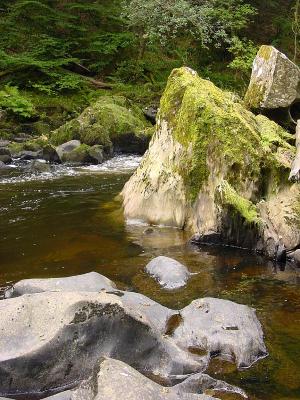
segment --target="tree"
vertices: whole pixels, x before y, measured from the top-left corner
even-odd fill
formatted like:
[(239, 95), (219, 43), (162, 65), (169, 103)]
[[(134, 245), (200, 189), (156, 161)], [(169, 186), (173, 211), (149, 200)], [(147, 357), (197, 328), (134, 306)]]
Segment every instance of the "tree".
[(246, 27), (250, 20), (251, 16), (255, 14), (255, 9), (241, 0), (179, 0), (175, 1), (171, 0), (125, 0), (123, 3), (123, 14), (130, 29), (132, 29), (139, 38), (140, 48), (140, 57), (142, 56), (147, 43), (153, 43), (157, 42), (162, 46), (170, 45), (176, 38), (184, 36), (189, 36), (204, 46), (211, 44), (219, 46), (225, 43), (229, 43), (231, 38), (237, 34), (240, 30)]

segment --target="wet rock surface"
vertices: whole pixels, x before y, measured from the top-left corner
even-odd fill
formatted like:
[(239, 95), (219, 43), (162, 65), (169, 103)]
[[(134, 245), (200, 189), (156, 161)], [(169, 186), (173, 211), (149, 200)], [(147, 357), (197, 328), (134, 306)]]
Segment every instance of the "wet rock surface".
[(159, 256), (152, 260), (146, 267), (146, 272), (150, 275), (155, 278), (162, 287), (166, 289), (176, 289), (185, 286), (191, 274), (185, 266), (177, 261), (169, 257)]
[(25, 294), (29, 294), (54, 291), (61, 292), (74, 292), (79, 291), (97, 292), (103, 289), (112, 290), (116, 288), (115, 284), (107, 278), (95, 272), (90, 272), (82, 275), (60, 278), (38, 279), (28, 279), (20, 281), (4, 293), (5, 298), (17, 297)]
[[(247, 367), (266, 354), (262, 329), (253, 309), (224, 300), (212, 299), (198, 299), (180, 311), (169, 309), (140, 294), (116, 290), (112, 282), (97, 273), (91, 273), (80, 276), (65, 278), (27, 280), (17, 283), (6, 295), (7, 299), (0, 301), (0, 395), (4, 397), (17, 398), (23, 397), (42, 398), (49, 396), (58, 399), (78, 398), (78, 389), (85, 399), (118, 399), (123, 391), (123, 399), (207, 399), (203, 394), (207, 388), (243, 394), (241, 390), (211, 378), (204, 374), (212, 357), (218, 356), (236, 362), (238, 367)], [(200, 347), (204, 354), (193, 350)], [(154, 381), (165, 382), (163, 386)]]

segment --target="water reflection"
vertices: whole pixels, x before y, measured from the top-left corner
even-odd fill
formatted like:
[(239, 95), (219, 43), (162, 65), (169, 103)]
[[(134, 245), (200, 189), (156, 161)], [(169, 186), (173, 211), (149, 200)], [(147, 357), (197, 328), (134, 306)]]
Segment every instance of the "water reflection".
[[(270, 356), (247, 371), (237, 372), (234, 366), (216, 359), (210, 373), (245, 389), (253, 398), (275, 400), (300, 398), (300, 308), (299, 271), (292, 264), (283, 268), (246, 252), (226, 247), (197, 247), (186, 244), (189, 235), (173, 228), (153, 227), (149, 229), (144, 224), (125, 223), (117, 196), (128, 178), (130, 170), (138, 164), (139, 158), (118, 157), (102, 167), (73, 168), (61, 166), (47, 175), (27, 175), (22, 171), (22, 167), (0, 173), (0, 286), (4, 287), (11, 282), (30, 277), (46, 277), (65, 276), (94, 271), (104, 274), (116, 282), (119, 288), (138, 291), (171, 308), (182, 308), (195, 298), (206, 296), (227, 298), (256, 308), (264, 329)], [(185, 264), (191, 272), (196, 272), (185, 287), (174, 291), (165, 291), (144, 272), (144, 267), (153, 257), (160, 255), (170, 256)]]

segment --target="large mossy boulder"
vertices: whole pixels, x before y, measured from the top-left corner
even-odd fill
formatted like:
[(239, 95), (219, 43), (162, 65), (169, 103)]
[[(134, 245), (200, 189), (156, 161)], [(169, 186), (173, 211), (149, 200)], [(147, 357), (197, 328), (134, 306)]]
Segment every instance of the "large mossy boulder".
[(141, 109), (122, 96), (103, 96), (90, 106), (84, 110), (80, 116), (66, 123), (56, 130), (51, 135), (51, 142), (58, 145), (74, 139), (79, 140), (84, 144), (91, 145), (103, 145), (107, 150), (113, 146), (116, 151), (144, 153), (148, 146), (151, 134), (151, 127), (144, 116)]
[(282, 246), (290, 250), (300, 245), (300, 195), (299, 186), (288, 182), (289, 171), (296, 149), (289, 143), (293, 137), (274, 122), (261, 115), (256, 116), (250, 112), (230, 93), (224, 92), (209, 81), (201, 79), (196, 72), (188, 68), (179, 68), (172, 72), (161, 101), (157, 127), (149, 148), (136, 172), (126, 184), (122, 192), (125, 214), (127, 218), (141, 219), (152, 224), (163, 224), (189, 230), (199, 241), (232, 244), (259, 250), (273, 257)]

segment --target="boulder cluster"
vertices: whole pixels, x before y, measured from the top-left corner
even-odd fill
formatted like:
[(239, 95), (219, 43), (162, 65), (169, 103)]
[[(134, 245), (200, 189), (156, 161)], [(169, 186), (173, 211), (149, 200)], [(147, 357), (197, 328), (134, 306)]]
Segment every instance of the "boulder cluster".
[(239, 399), (247, 397), (243, 390), (213, 378), (205, 373), (212, 359), (217, 357), (235, 364), (238, 369), (247, 368), (267, 354), (262, 330), (254, 309), (229, 301), (212, 298), (197, 299), (181, 310), (169, 309), (140, 294), (118, 290), (113, 282), (94, 271), (83, 275), (64, 278), (23, 280), (6, 290), (4, 297), (0, 302), (0, 396), (16, 399), (23, 398), (34, 398), (104, 400), (135, 399), (204, 400), (213, 399), (220, 392), (234, 393)]

